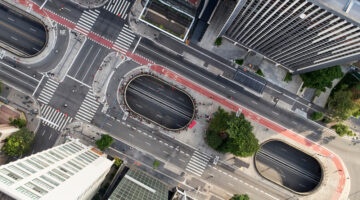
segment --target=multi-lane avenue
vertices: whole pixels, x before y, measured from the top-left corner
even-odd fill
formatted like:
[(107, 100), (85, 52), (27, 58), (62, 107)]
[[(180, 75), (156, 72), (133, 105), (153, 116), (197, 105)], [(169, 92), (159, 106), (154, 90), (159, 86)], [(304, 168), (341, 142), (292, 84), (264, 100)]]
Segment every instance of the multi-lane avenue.
[[(68, 124), (74, 121), (80, 121), (93, 124), (105, 130), (113, 135), (118, 140), (112, 147), (114, 151), (125, 152), (129, 151), (120, 142), (160, 158), (164, 162), (169, 163), (202, 180), (210, 183), (231, 193), (243, 193), (248, 192), (254, 195), (254, 199), (284, 199), (292, 197), (292, 194), (284, 189), (248, 176), (244, 173), (235, 173), (236, 167), (227, 165), (222, 162), (215, 167), (211, 164), (214, 157), (177, 141), (170, 137), (165, 135), (157, 128), (153, 128), (142, 124), (139, 120), (129, 117), (122, 121), (124, 113), (118, 102), (118, 87), (125, 74), (139, 66), (138, 57), (160, 64), (210, 90), (225, 97), (278, 123), (295, 131), (313, 141), (318, 142), (332, 150), (344, 160), (351, 176), (356, 177), (356, 167), (360, 164), (353, 157), (357, 156), (360, 150), (357, 145), (347, 149), (348, 141), (338, 138), (331, 141), (326, 139), (333, 135), (320, 126), (289, 111), (276, 107), (274, 103), (267, 101), (252, 93), (225, 77), (214, 74), (203, 67), (197, 65), (184, 58), (184, 53), (191, 54), (195, 57), (205, 61), (228, 74), (235, 74), (236, 70), (230, 62), (223, 59), (204, 50), (199, 51), (199, 47), (186, 45), (160, 34), (155, 41), (144, 38), (139, 39), (126, 20), (125, 13), (129, 13), (132, 3), (128, 7), (123, 13), (118, 13), (106, 5), (95, 9), (83, 9), (67, 1), (49, 1), (44, 8), (50, 11), (47, 15), (66, 27), (58, 26), (58, 34), (62, 30), (69, 28), (90, 38), (83, 45), (74, 58), (62, 82), (57, 81), (47, 72), (56, 67), (68, 47), (68, 31), (57, 36), (53, 52), (38, 62), (30, 65), (19, 63), (7, 57), (0, 62), (0, 78), (5, 82), (35, 97), (41, 105), (40, 111), (42, 122), (36, 136), (36, 147), (33, 152), (41, 151), (50, 147)], [(127, 55), (135, 60), (127, 60), (115, 69), (106, 89), (106, 103), (98, 102), (93, 91), (94, 75), (103, 68), (99, 67), (106, 56), (114, 50)], [(307, 109), (308, 102), (268, 83), (263, 92), (278, 96), (285, 102)], [(152, 97), (157, 98), (163, 92), (161, 87), (152, 87), (139, 81), (130, 91), (134, 94), (145, 94), (150, 92)], [(180, 107), (175, 114), (172, 121), (179, 119), (179, 113), (187, 119), (192, 117), (192, 107), (176, 100), (175, 104)], [(356, 184), (359, 180), (353, 180), (351, 193), (357, 192)], [(138, 99), (133, 106), (137, 106), (144, 102)], [(34, 0), (39, 5), (43, 4), (41, 0)], [(37, 42), (28, 40), (30, 46)], [(223, 172), (228, 173), (230, 177), (225, 177)], [(180, 120), (180, 125), (188, 123)], [(173, 177), (181, 182), (181, 177)]]

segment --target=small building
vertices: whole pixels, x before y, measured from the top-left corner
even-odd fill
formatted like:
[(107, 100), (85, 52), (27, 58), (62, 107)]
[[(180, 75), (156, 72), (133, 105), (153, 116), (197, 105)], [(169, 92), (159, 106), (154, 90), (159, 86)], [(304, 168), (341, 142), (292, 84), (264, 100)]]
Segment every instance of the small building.
[(84, 145), (77, 140), (73, 140), (63, 144), (4, 165), (0, 166), (0, 191), (12, 198), (19, 200), (41, 199), (62, 200), (72, 200), (91, 199), (94, 195), (112, 166), (113, 162), (107, 159), (105, 154), (98, 151), (93, 147)]
[(108, 199), (111, 200), (168, 200), (169, 194), (168, 186), (164, 183), (159, 180), (140, 170), (130, 169), (124, 176), (114, 190)]

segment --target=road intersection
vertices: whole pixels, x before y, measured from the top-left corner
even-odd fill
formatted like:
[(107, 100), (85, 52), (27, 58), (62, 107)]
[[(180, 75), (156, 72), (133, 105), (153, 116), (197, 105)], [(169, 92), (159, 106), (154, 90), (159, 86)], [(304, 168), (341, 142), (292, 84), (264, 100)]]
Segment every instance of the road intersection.
[[(70, 12), (60, 16), (55, 3), (41, 10), (37, 4), (32, 4), (32, 11), (48, 17), (68, 28), (79, 32), (87, 36), (90, 40), (86, 41), (80, 50), (68, 72), (64, 81), (59, 84), (51, 79), (51, 75), (29, 70), (19, 74), (19, 70), (11, 73), (5, 70), (11, 70), (15, 68), (5, 62), (1, 71), (4, 77), (14, 76), (27, 81), (22, 84), (12, 78), (6, 82), (16, 85), (20, 83), (18, 87), (30, 94), (34, 94), (42, 104), (41, 111), (44, 118), (44, 123), (58, 130), (65, 128), (68, 123), (75, 119), (94, 124), (109, 132), (131, 127), (133, 131), (144, 133), (148, 132), (148, 137), (161, 138), (165, 137), (160, 133), (154, 134), (153, 130), (145, 131), (138, 128), (144, 126), (137, 121), (130, 118), (125, 122), (119, 119), (124, 115), (113, 93), (106, 98), (110, 108), (104, 114), (102, 110), (104, 105), (96, 101), (95, 96), (91, 88), (94, 81), (95, 74), (107, 54), (110, 53), (111, 49), (123, 54), (132, 59), (132, 65), (140, 64), (149, 66), (150, 70), (189, 88), (235, 111), (241, 110), (247, 117), (315, 151), (322, 156), (329, 157), (337, 168), (338, 182), (335, 192), (331, 199), (338, 199), (343, 193), (347, 178), (347, 172), (339, 157), (324, 147), (313, 141), (319, 141), (316, 135), (306, 138), (296, 133), (304, 129), (317, 130), (319, 127), (295, 116), (275, 108), (276, 109), (268, 111), (278, 113), (277, 115), (267, 113), (259, 115), (261, 109), (271, 106), (268, 102), (264, 102), (257, 96), (246, 92), (242, 87), (236, 86), (230, 87), (223, 78), (213, 74), (181, 58), (182, 51), (174, 52), (165, 51), (148, 39), (141, 39), (135, 35), (126, 23), (122, 21), (122, 27), (114, 24), (107, 24), (102, 26), (96, 25), (97, 19), (101, 17), (103, 11), (89, 10), (84, 11), (69, 4), (69, 9), (64, 9), (60, 12)], [(155, 152), (151, 142), (139, 144), (140, 139), (129, 133), (127, 138), (121, 134), (121, 140), (130, 141), (132, 145), (142, 148), (145, 152), (149, 152), (162, 158), (169, 158), (168, 162), (180, 166), (193, 174), (203, 178), (210, 177), (218, 173), (218, 167), (208, 167), (212, 157), (180, 144), (181, 149), (187, 149), (188, 153), (184, 150), (179, 150), (180, 154), (172, 155), (166, 150)], [(251, 185), (259, 185), (262, 191), (269, 191), (281, 198), (288, 197), (286, 193), (282, 194), (267, 186), (261, 186), (253, 181)], [(120, 80), (116, 78), (109, 83), (108, 94), (118, 90)], [(301, 124), (296, 132), (285, 128), (294, 126), (293, 120), (296, 124)], [(165, 143), (176, 149), (175, 142), (168, 138)], [(112, 13), (124, 12), (112, 10), (108, 4), (103, 7)], [(219, 187), (224, 183), (208, 180)], [(228, 184), (229, 188), (236, 188), (236, 182)], [(227, 64), (223, 70), (234, 71)], [(18, 1), (28, 7), (29, 1)], [(43, 124), (39, 130), (48, 133)], [(107, 31), (104, 26), (117, 27)], [(114, 77), (121, 77), (126, 73), (122, 72)], [(181, 151), (184, 151), (185, 158), (180, 157)], [(192, 48), (183, 47), (190, 51), (197, 51)], [(50, 132), (49, 140), (55, 136)], [(264, 193), (265, 198), (269, 198), (268, 193)], [(241, 181), (243, 178), (236, 178), (235, 181)], [(73, 106), (68, 109), (65, 104)], [(156, 62), (161, 65), (151, 65)], [(280, 121), (282, 125), (273, 122)], [(229, 189), (235, 193), (236, 189)], [(67, 8), (67, 3), (62, 6)], [(246, 98), (250, 100), (239, 100)], [(274, 121), (269, 120), (270, 116)], [(341, 141), (338, 145), (343, 145)], [(236, 94), (231, 92), (235, 90)]]

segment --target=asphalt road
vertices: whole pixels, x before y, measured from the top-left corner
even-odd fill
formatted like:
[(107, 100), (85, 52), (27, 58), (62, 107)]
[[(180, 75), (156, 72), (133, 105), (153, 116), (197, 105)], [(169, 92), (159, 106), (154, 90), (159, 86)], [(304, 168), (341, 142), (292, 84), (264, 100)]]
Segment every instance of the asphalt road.
[[(219, 66), (231, 72), (234, 70), (222, 62), (216, 61), (217, 57), (207, 53), (204, 49), (188, 48), (184, 45), (170, 39), (166, 39), (165, 43), (181, 54), (170, 52), (170, 53), (163, 50), (158, 50), (158, 47), (154, 48), (154, 44), (141, 43), (146, 40), (144, 38), (138, 47), (140, 54), (168, 67), (191, 79), (227, 97), (232, 97), (233, 100), (277, 122), (296, 131), (314, 141), (320, 142), (341, 156), (349, 169), (350, 175), (356, 177), (358, 167), (360, 163), (354, 158), (358, 156), (359, 146), (349, 146), (351, 142), (338, 138), (334, 139), (330, 139), (331, 134), (321, 132), (322, 128), (290, 112), (274, 107), (274, 104), (265, 101), (243, 90), (236, 90), (221, 82), (217, 82), (215, 77), (208, 72), (206, 73), (204, 69), (199, 68), (191, 63), (184, 61), (181, 56), (182, 49), (186, 49), (188, 52), (195, 51), (191, 54), (200, 56), (207, 62), (214, 63), (214, 66)], [(81, 17), (82, 10), (67, 1), (55, 1), (49, 2), (47, 5), (54, 7), (54, 11), (73, 21), (77, 21)], [(97, 119), (99, 126), (106, 127), (105, 123), (110, 123), (111, 120), (99, 115)], [(356, 185), (360, 184), (358, 179), (352, 179), (352, 193), (358, 192)], [(282, 95), (280, 92), (272, 90), (273, 94)], [(140, 127), (144, 127), (128, 119), (129, 123), (134, 123)], [(119, 130), (108, 128), (109, 130), (116, 132)], [(159, 42), (164, 43), (160, 36)], [(115, 101), (116, 98), (111, 98), (111, 101)], [(96, 26), (92, 29), (96, 32)], [(36, 0), (37, 2), (43, 3), (39, 0)], [(179, 66), (178, 62), (182, 63)], [(155, 131), (153, 134), (157, 134)]]
[(134, 78), (126, 87), (125, 96), (126, 101), (131, 110), (169, 129), (179, 129), (183, 128), (190, 123), (194, 115), (194, 106), (192, 101), (189, 96), (174, 87), (163, 82), (154, 77), (153, 77), (147, 75)]
[(16, 50), (15, 54), (19, 54), (21, 56), (27, 56), (25, 57), (33, 56), (40, 52), (44, 47), (47, 41), (47, 34), (45, 28), (41, 23), (29, 18), (15, 10), (0, 4), (0, 41), (4, 43), (12, 48)]
[(31, 70), (17, 68), (16, 65), (10, 64), (7, 62), (0, 61), (0, 80), (26, 93), (31, 95), (37, 88), (40, 83), (40, 81), (42, 77), (42, 75), (38, 73)]
[(269, 141), (261, 146), (260, 150), (256, 153), (255, 160), (258, 171), (265, 177), (273, 181), (283, 185), (288, 188), (297, 192), (304, 193), (310, 192), (316, 188), (319, 184), (321, 180), (322, 174), (322, 170), (320, 164), (312, 157), (280, 141)]
[(77, 80), (90, 86), (91, 86), (95, 75), (96, 71), (101, 69), (100, 66), (103, 60), (110, 51), (110, 50), (90, 40), (87, 40), (80, 51), (72, 65), (67, 75)]
[(48, 149), (52, 147), (55, 143), (59, 135), (59, 132), (48, 126), (41, 124), (36, 134), (35, 135), (34, 141), (32, 145), (32, 151), (31, 151), (27, 154), (29, 155), (43, 151)]

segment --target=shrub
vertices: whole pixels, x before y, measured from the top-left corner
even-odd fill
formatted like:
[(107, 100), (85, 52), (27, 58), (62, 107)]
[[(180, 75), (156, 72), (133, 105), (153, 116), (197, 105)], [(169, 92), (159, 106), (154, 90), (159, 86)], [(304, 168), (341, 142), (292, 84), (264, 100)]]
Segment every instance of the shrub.
[(107, 135), (102, 135), (100, 139), (96, 141), (96, 144), (98, 148), (102, 151), (109, 147), (113, 142), (113, 138), (111, 136)]
[(284, 79), (285, 80), (283, 81), (289, 83), (287, 82), (292, 81), (292, 74), (288, 72), (287, 73)]
[(241, 65), (243, 64), (243, 60), (241, 59), (236, 59), (235, 62), (236, 64)]
[(344, 135), (350, 136), (354, 136), (354, 134), (349, 128), (349, 127), (343, 124), (339, 123), (340, 124), (337, 124), (331, 127), (332, 128), (334, 129), (336, 133), (340, 136), (346, 136)]
[(264, 75), (261, 69), (259, 69), (256, 71), (256, 75), (257, 74), (260, 76), (264, 77)]
[(216, 39), (214, 43), (215, 46), (220, 46), (222, 43), (222, 39), (223, 38), (220, 37), (216, 38)]
[(311, 115), (311, 119), (315, 121), (318, 121), (322, 119), (323, 117), (323, 113), (319, 112), (313, 112)]

